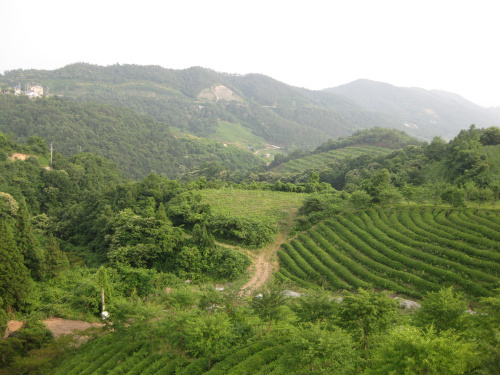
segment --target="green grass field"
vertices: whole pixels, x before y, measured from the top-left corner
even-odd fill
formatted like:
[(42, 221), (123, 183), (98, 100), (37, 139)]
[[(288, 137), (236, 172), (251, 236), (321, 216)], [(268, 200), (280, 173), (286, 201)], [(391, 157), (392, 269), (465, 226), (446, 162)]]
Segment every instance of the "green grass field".
[(212, 206), (212, 210), (214, 214), (222, 214), (239, 217), (249, 217), (258, 219), (278, 221), (284, 216), (287, 216), (290, 211), (298, 209), (301, 205), (307, 194), (303, 193), (292, 193), (257, 190), (223, 189), (208, 189), (200, 191), (204, 201)]
[(264, 148), (266, 143), (264, 139), (254, 134), (250, 129), (245, 127), (238, 123), (231, 123), (224, 121), (219, 121), (219, 125), (216, 132), (209, 137), (223, 143), (235, 144), (241, 147), (253, 147), (255, 150)]

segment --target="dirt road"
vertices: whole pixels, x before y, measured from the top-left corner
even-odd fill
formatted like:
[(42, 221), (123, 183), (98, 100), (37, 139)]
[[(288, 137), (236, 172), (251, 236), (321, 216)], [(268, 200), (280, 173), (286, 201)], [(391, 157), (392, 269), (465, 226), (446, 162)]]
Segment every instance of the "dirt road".
[(281, 244), (287, 240), (288, 234), (292, 226), (297, 213), (297, 208), (289, 213), (288, 219), (285, 225), (284, 224), (274, 241), (261, 250), (250, 267), (253, 273), (251, 278), (241, 289), (241, 294), (248, 295), (265, 284), (270, 278), (273, 272), (277, 271), (279, 267), (278, 260), (276, 254)]

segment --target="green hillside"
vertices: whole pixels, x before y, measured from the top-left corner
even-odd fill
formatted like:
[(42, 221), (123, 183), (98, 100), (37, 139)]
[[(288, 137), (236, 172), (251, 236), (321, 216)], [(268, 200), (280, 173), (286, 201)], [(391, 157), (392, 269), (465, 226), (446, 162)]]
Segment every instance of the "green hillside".
[[(307, 90), (293, 87), (264, 76), (256, 74), (241, 76), (224, 74), (201, 68), (178, 70), (166, 69), (156, 66), (118, 65), (104, 67), (79, 63), (52, 71), (28, 70), (15, 70), (4, 73), (0, 80), (11, 85), (34, 83), (48, 87), (51, 95), (59, 95), (80, 101), (87, 101), (117, 105), (129, 108), (140, 114), (151, 116), (183, 131), (200, 136), (208, 136), (216, 131), (219, 120), (240, 124), (249, 128), (267, 143), (289, 148), (300, 147), (308, 149), (316, 147), (327, 138), (346, 137), (356, 130), (377, 126), (404, 129), (403, 125), (388, 116), (362, 110), (351, 101), (339, 96), (324, 92)], [(213, 94), (217, 87), (224, 87), (236, 96), (220, 97)]]
[(419, 298), (426, 292), (438, 290), (444, 286), (453, 286), (462, 290), (471, 297), (487, 296), (500, 285), (500, 217), (497, 211), (468, 209), (454, 210), (415, 206), (409, 209), (398, 209), (389, 214), (380, 208), (333, 217), (302, 234), (290, 242), (283, 244), (280, 252), (281, 274), (301, 286), (309, 286), (314, 283), (332, 290), (361, 288), (384, 288), (407, 296)]
[(376, 156), (389, 154), (393, 150), (386, 148), (368, 145), (364, 146), (350, 146), (321, 153), (316, 153), (302, 158), (294, 159), (288, 162), (281, 164), (275, 168), (276, 171), (284, 173), (299, 173), (308, 171), (321, 169), (322, 166), (333, 162), (342, 160), (349, 157), (358, 157), (364, 155)]
[(265, 163), (250, 152), (230, 145), (226, 147), (214, 141), (173, 134), (167, 126), (150, 117), (139, 115), (128, 109), (109, 105), (90, 103), (79, 103), (55, 97), (31, 101), (27, 98), (10, 95), (0, 95), (0, 131), (12, 135), (16, 140), (23, 141), (30, 137), (39, 136), (53, 143), (55, 150), (68, 156), (82, 151), (104, 156), (117, 164), (129, 177), (140, 178), (153, 171), (167, 174), (171, 179), (212, 164), (216, 164), (231, 171), (245, 171)]

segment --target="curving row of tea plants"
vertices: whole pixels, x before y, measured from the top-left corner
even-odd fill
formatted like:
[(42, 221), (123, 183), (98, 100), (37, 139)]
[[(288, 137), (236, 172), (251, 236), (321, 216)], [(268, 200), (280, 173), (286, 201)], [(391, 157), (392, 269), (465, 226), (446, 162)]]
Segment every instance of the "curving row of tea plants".
[(365, 154), (376, 155), (384, 155), (388, 154), (393, 150), (376, 146), (368, 145), (363, 145), (361, 146), (353, 146), (332, 150), (326, 152), (314, 154), (305, 157), (292, 160), (279, 166), (280, 172), (287, 173), (294, 173), (317, 168), (324, 164), (330, 163), (336, 160), (341, 160), (350, 157), (357, 157)]
[(378, 207), (355, 213), (345, 213), (327, 220), (283, 245), (279, 252), (281, 268), (280, 277), (290, 280), (303, 287), (319, 285), (331, 290), (363, 288), (370, 287), (384, 289), (419, 299), (425, 292), (438, 290), (444, 286), (453, 286), (474, 298), (490, 295), (492, 290), (500, 286), (500, 212), (493, 210), (459, 209), (451, 210), (447, 208), (415, 207), (398, 209), (389, 214)]
[(269, 374), (280, 364), (279, 360), (286, 352), (283, 347), (287, 344), (274, 339), (263, 340), (230, 350), (212, 358), (212, 367), (207, 371), (208, 358), (189, 359), (174, 352), (159, 353), (149, 341), (143, 338), (127, 344), (118, 339), (115, 334), (108, 334), (98, 339), (91, 345), (86, 345), (79, 350), (78, 354), (69, 358), (58, 366), (54, 373), (56, 375), (83, 375), (88, 374), (127, 375), (182, 374), (186, 375), (201, 374)]

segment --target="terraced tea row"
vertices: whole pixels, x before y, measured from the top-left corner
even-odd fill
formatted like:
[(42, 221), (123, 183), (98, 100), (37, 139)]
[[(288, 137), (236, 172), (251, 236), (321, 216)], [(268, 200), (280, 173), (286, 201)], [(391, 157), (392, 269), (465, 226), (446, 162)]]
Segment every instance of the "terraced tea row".
[(364, 154), (379, 155), (384, 155), (389, 153), (393, 150), (387, 148), (383, 148), (375, 146), (366, 145), (364, 146), (352, 146), (321, 153), (310, 155), (303, 158), (295, 159), (283, 164), (279, 167), (280, 171), (286, 173), (295, 173), (318, 168), (322, 165), (330, 163), (336, 160), (341, 160), (347, 157), (356, 157)]
[(283, 245), (279, 252), (281, 267), (280, 276), (307, 288), (313, 284), (320, 285), (332, 290), (373, 287), (385, 289), (417, 298), (429, 291), (435, 291), (444, 286), (455, 286), (474, 298), (490, 295), (492, 290), (500, 286), (500, 216), (497, 211), (468, 209), (454, 210), (426, 207), (415, 207), (394, 211), (389, 215), (381, 209), (372, 209), (354, 214), (348, 213), (332, 218)]
[(144, 339), (124, 345), (113, 333), (100, 338), (92, 345), (87, 345), (80, 349), (79, 353), (61, 364), (54, 374), (71, 374), (75, 375), (94, 374), (149, 375), (164, 374), (208, 374), (212, 375), (221, 374), (269, 374), (279, 364), (278, 359), (286, 353), (284, 349), (285, 344), (275, 340), (264, 340), (228, 351), (211, 359), (212, 365), (208, 371), (208, 358), (202, 358), (190, 360), (184, 357), (180, 357), (173, 352), (159, 354), (151, 348), (151, 343)]

